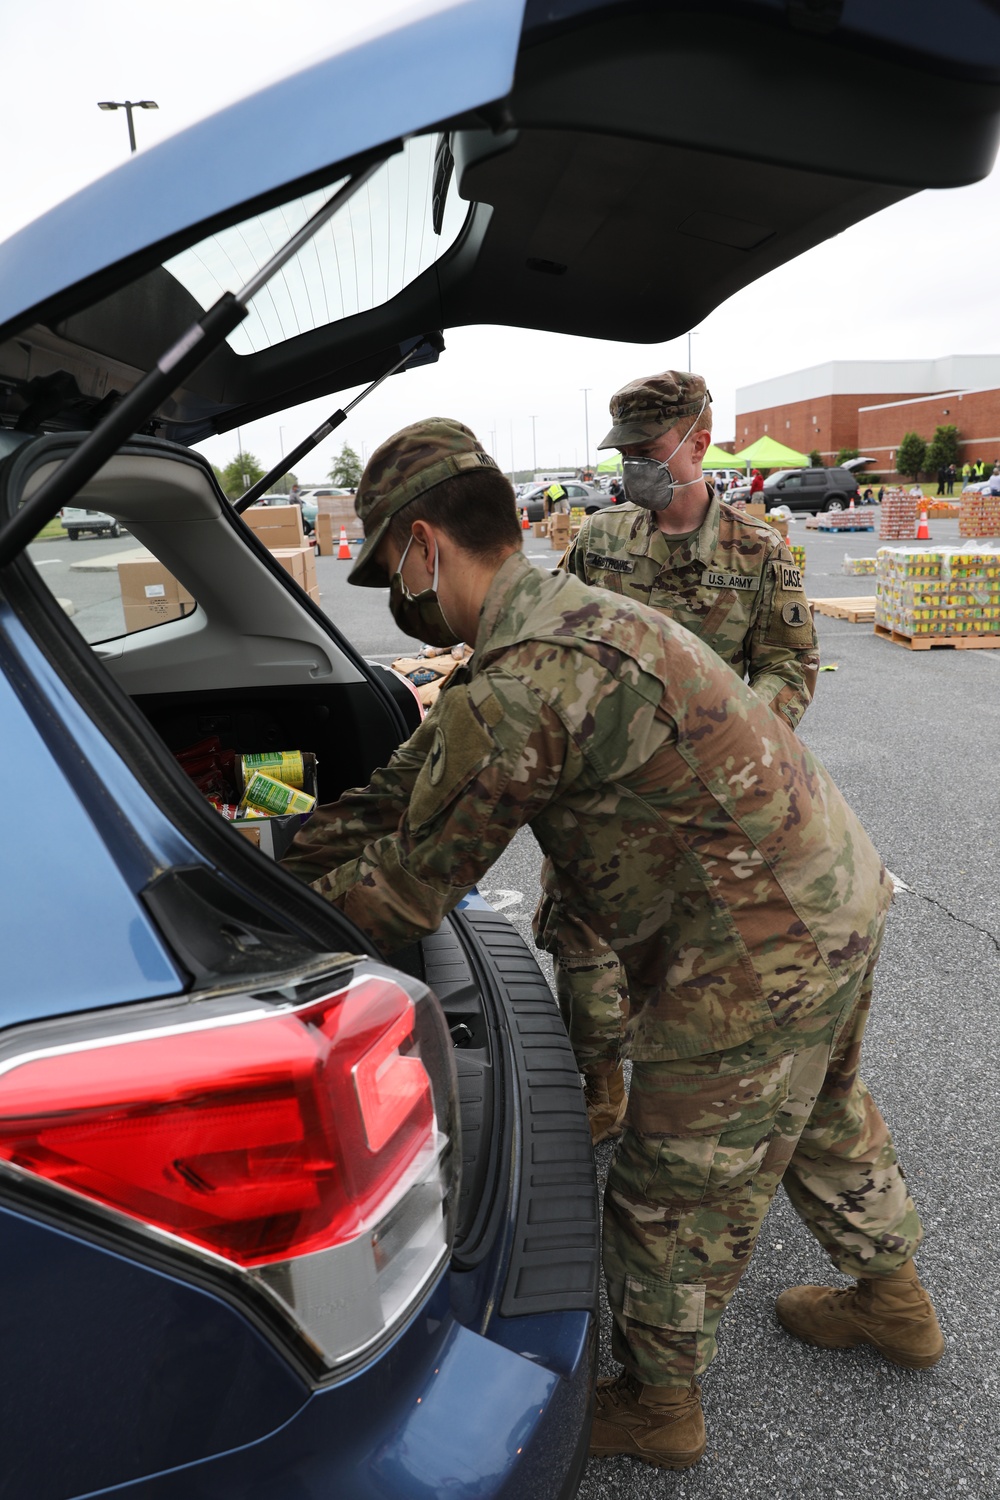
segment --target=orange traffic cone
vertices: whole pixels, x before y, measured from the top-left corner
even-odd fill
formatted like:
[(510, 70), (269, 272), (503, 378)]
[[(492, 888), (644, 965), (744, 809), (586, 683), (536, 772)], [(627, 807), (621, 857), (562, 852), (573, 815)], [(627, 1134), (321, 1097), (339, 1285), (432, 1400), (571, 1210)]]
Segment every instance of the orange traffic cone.
[(339, 547), (337, 554), (337, 559), (352, 561), (352, 556), (346, 532), (346, 527), (342, 525), (340, 532)]
[(851, 496), (848, 509), (851, 511), (855, 511), (855, 502), (853, 496)]
[(528, 517), (528, 513), (526, 508), (522, 508), (522, 513), (521, 528), (526, 531), (530, 529), (530, 523)]
[(919, 523), (916, 535), (916, 540), (930, 540), (931, 536), (929, 528), (926, 504), (924, 504), (921, 510)]

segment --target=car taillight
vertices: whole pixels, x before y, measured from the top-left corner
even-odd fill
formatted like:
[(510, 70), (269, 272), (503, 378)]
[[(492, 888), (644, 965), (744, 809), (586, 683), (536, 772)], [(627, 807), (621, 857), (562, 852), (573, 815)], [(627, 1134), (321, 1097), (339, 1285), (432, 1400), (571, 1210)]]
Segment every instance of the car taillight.
[(389, 1331), (413, 1304), (449, 1252), (457, 1152), (453, 1062), (444, 1018), (424, 987), (373, 968), (341, 988), (299, 1004), (269, 1004), (254, 996), (201, 1016), (197, 1000), (175, 1024), (124, 1026), (120, 1012), (80, 1036), (9, 1032), (0, 1055), (0, 1160), (18, 1173), (97, 1204), (150, 1234), (228, 1267), (281, 1307), (329, 1367), (349, 1359)]

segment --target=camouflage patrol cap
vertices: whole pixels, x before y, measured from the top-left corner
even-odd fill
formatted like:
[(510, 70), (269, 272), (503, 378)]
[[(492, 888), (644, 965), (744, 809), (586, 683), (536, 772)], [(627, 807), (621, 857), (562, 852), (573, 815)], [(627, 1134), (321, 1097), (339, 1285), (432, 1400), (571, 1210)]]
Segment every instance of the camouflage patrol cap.
[(631, 381), (612, 396), (609, 406), (614, 425), (598, 447), (603, 449), (648, 441), (657, 437), (686, 417), (696, 417), (703, 405), (711, 402), (711, 395), (702, 376), (687, 371), (667, 371)]
[(435, 486), (464, 471), (498, 467), (469, 428), (450, 418), (428, 418), (403, 428), (379, 446), (368, 461), (355, 496), (355, 510), (364, 527), (365, 540), (347, 579), (351, 584), (369, 587), (388, 587), (390, 579), (374, 556), (396, 513)]

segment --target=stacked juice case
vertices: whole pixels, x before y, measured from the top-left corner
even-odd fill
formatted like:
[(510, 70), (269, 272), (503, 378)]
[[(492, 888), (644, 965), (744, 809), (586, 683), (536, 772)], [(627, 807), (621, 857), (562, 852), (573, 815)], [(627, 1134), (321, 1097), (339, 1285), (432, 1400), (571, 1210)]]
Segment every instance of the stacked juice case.
[(992, 635), (1000, 633), (1000, 551), (990, 549), (964, 550), (957, 548), (922, 550), (901, 547), (880, 549), (877, 557), (875, 624), (908, 636), (929, 636)]

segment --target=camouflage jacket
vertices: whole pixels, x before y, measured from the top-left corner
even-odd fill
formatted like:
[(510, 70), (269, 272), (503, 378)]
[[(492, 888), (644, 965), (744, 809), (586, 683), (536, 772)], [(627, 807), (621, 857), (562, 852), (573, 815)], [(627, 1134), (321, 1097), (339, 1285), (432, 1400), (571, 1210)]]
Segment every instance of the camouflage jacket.
[(500, 567), (483, 607), (474, 658), (453, 678), (424, 723), (368, 785), (321, 809), (299, 835), (286, 863), (389, 949), (430, 933), (494, 862), (522, 825), (530, 824), (548, 860), (547, 891), (580, 915), (618, 955), (626, 971), (632, 1008), (628, 1041), (636, 1059), (667, 1060), (727, 1048), (810, 1012), (865, 963), (890, 895), (881, 860), (825, 771), (784, 722), (696, 637), (656, 611), (584, 585), (566, 572), (546, 575), (517, 553)]
[(606, 588), (661, 610), (699, 636), (795, 728), (813, 697), (819, 663), (817, 641), (798, 568), (778, 534), (764, 522), (732, 508), (713, 496), (702, 526), (694, 536), (676, 546), (657, 528), (653, 513), (633, 505), (610, 507), (585, 518), (578, 536), (560, 564), (591, 585)]

